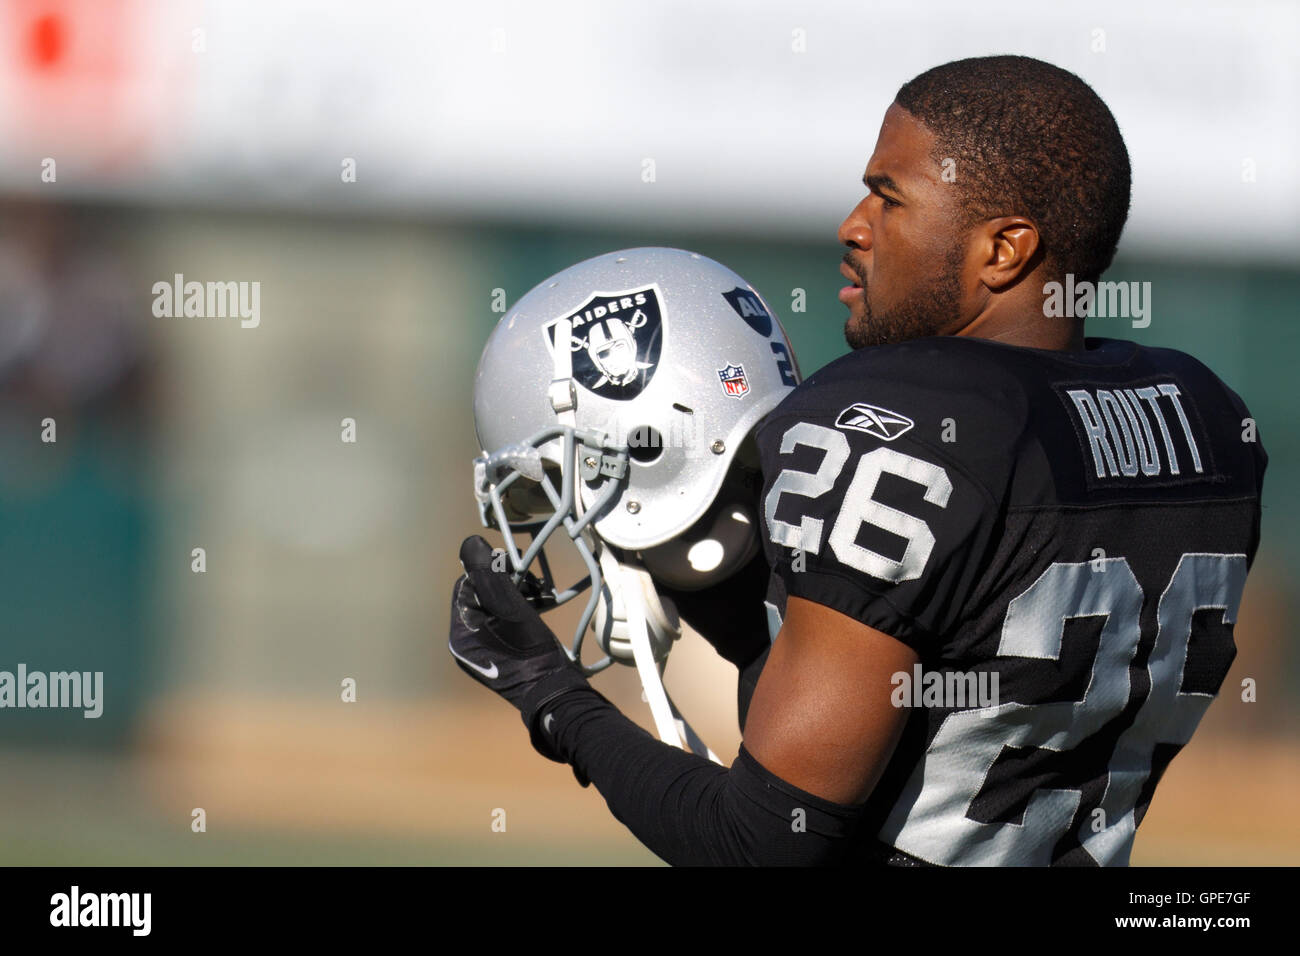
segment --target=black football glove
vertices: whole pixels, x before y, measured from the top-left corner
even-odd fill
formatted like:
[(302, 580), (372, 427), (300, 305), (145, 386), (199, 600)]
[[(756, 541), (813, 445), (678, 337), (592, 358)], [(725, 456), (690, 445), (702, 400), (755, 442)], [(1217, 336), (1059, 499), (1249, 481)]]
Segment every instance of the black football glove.
[(522, 594), (508, 572), (492, 570), (493, 553), (487, 542), (478, 535), (466, 539), (461, 546), (460, 559), (466, 573), (456, 581), (452, 592), (449, 650), (462, 670), (518, 707), (536, 749), (551, 759), (562, 762), (539, 720), (543, 707), (565, 692), (591, 686), (576, 664), (570, 659), (537, 611)]

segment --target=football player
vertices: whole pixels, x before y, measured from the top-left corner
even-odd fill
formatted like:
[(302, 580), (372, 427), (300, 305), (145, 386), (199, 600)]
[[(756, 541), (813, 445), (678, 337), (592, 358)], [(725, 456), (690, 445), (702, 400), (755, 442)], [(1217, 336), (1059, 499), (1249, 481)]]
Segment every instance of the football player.
[(849, 352), (791, 390), (759, 428), (762, 558), (720, 584), (696, 592), (663, 587), (687, 620), (742, 668), (742, 748), (730, 769), (653, 739), (595, 692), (480, 537), (466, 540), (453, 600), (451, 646), (471, 674), (519, 706), (539, 750), (597, 786), (615, 816), (660, 857), (674, 864), (1124, 865), (1163, 771), (1191, 736), (1234, 659), (1233, 625), (1258, 541), (1265, 455), (1246, 407), (1209, 369), (1188, 355), (1109, 337), (1085, 338), (1083, 317), (1114, 254), (1130, 205), (1130, 160), (1114, 117), (1093, 90), (1073, 74), (1032, 58), (999, 55), (939, 65), (904, 85), (887, 111), (863, 178), (867, 192), (840, 226)]

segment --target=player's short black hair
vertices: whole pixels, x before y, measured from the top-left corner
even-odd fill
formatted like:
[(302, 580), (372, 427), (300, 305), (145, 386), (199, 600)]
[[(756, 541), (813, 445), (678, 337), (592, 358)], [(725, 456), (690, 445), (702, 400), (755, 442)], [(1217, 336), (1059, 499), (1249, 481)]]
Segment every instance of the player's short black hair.
[(1111, 264), (1130, 205), (1131, 173), (1127, 150), (1115, 119), (1101, 98), (1078, 76), (1043, 61), (1024, 56), (1002, 55), (959, 60), (927, 70), (901, 87), (895, 102), (935, 133), (935, 160), (952, 159), (967, 227), (984, 218), (1022, 214), (1037, 224), (1049, 269), (1060, 276), (1071, 272), (1080, 280), (1096, 281)]

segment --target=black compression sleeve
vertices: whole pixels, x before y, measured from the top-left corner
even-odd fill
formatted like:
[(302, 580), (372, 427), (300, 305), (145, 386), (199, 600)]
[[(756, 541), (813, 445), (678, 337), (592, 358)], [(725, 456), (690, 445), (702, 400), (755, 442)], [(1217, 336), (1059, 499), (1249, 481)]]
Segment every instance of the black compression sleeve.
[(823, 865), (841, 861), (860, 817), (860, 808), (835, 804), (802, 791), (768, 772), (742, 748), (730, 770), (701, 757), (662, 743), (637, 726), (594, 690), (582, 689), (560, 696), (543, 716), (560, 752), (573, 766), (580, 781), (595, 783), (613, 813), (644, 845), (673, 865)]

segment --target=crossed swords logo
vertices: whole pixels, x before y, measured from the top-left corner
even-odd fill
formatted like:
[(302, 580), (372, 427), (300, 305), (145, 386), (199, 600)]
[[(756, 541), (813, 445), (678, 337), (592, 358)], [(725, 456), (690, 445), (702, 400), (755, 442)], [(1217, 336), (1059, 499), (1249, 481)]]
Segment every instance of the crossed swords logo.
[(608, 382), (620, 386), (631, 383), (642, 370), (652, 367), (652, 363), (638, 361), (635, 331), (643, 327), (649, 320), (643, 310), (639, 309), (626, 321), (616, 318), (606, 318), (603, 325), (593, 325), (585, 337), (570, 336), (571, 352), (586, 351), (593, 364), (601, 372), (601, 378), (589, 387), (596, 389)]

